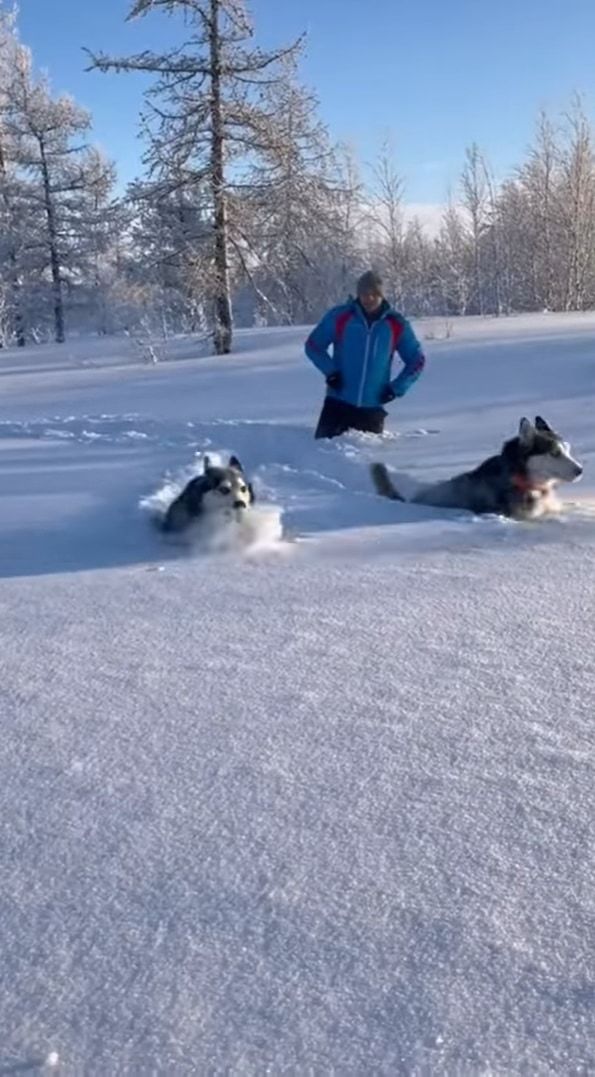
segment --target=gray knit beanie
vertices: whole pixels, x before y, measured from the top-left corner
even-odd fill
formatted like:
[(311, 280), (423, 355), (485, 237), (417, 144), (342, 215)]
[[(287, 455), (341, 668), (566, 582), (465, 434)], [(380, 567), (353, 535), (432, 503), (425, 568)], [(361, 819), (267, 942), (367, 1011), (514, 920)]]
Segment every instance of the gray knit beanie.
[(359, 295), (372, 292), (380, 295), (384, 294), (383, 282), (379, 274), (372, 270), (368, 270), (361, 275), (357, 282), (357, 294)]

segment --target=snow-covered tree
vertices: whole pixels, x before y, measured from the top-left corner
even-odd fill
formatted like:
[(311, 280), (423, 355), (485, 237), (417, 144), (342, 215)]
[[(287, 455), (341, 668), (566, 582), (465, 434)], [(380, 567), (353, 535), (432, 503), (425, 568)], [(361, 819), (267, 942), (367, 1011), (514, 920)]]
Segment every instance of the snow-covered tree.
[(373, 169), (373, 178), (370, 205), (370, 215), (374, 237), (372, 247), (374, 254), (374, 263), (378, 265), (384, 277), (390, 297), (401, 306), (403, 302), (405, 263), (405, 250), (404, 246), (405, 230), (403, 204), (404, 182), (395, 165), (394, 156), (390, 141), (386, 141), (382, 147), (378, 160)]
[(435, 258), (434, 273), (435, 291), (438, 308), (437, 312), (446, 315), (467, 315), (472, 288), (472, 250), (467, 229), (463, 220), (461, 209), (455, 203), (451, 197), (444, 211), (439, 234), (435, 244)]
[(217, 354), (230, 352), (232, 341), (229, 197), (240, 167), (269, 148), (275, 133), (270, 109), (262, 103), (264, 87), (278, 75), (279, 60), (295, 52), (299, 44), (268, 52), (251, 45), (253, 31), (242, 0), (134, 0), (129, 16), (132, 20), (155, 10), (184, 16), (187, 35), (184, 44), (161, 53), (145, 50), (134, 56), (119, 59), (101, 55), (93, 56), (93, 65), (103, 71), (137, 71), (156, 74), (157, 80), (148, 92), (145, 128), (148, 139), (147, 163), (157, 191), (170, 195), (177, 185), (208, 191), (212, 233), (211, 271), (207, 296), (213, 304), (214, 341)]
[(114, 292), (120, 270), (122, 247), (129, 221), (129, 214), (125, 206), (114, 198), (115, 166), (97, 149), (91, 147), (83, 158), (82, 177), (84, 181), (75, 197), (73, 193), (64, 223), (69, 230), (64, 237), (68, 242), (68, 261), (69, 277), (78, 297), (78, 305), (86, 314), (85, 323), (102, 335), (114, 330), (119, 323)]
[(486, 313), (486, 282), (484, 262), (485, 235), (488, 224), (488, 194), (485, 169), (482, 153), (474, 142), (466, 151), (464, 168), (461, 179), (463, 205), (468, 215), (473, 264), (473, 300), (475, 311), (480, 314)]
[(11, 88), (19, 66), (25, 62), (26, 54), (18, 39), (16, 27), (16, 11), (9, 9), (0, 11), (0, 309), (0, 344), (9, 343), (14, 339), (20, 347), (26, 343), (23, 302), (22, 257), (23, 236), (22, 185), (19, 181), (16, 164), (18, 145), (9, 129)]
[(282, 78), (263, 89), (263, 103), (271, 119), (271, 138), (258, 159), (237, 185), (234, 197), (229, 199), (232, 242), (246, 274), (256, 294), (260, 319), (291, 323), (307, 321), (318, 308), (321, 298), (326, 293), (331, 259), (337, 255), (336, 241), (341, 183), (336, 157), (327, 132), (317, 117), (318, 101), (299, 83), (294, 57), (288, 57), (282, 64)]
[(84, 275), (90, 237), (98, 231), (97, 219), (100, 208), (108, 205), (114, 170), (99, 154), (87, 146), (85, 139), (91, 121), (88, 113), (67, 96), (52, 97), (47, 80), (35, 78), (30, 55), (22, 49), (11, 78), (4, 92), (5, 108), (4, 129), (13, 147), (13, 168), (20, 178), (16, 200), (27, 217), (28, 227), (25, 242), (30, 274), (37, 274), (39, 286), (48, 276), (51, 284), (51, 302), (56, 342), (65, 340), (65, 289), (75, 288)]
[(524, 197), (525, 226), (522, 244), (528, 245), (532, 253), (532, 262), (530, 279), (532, 287), (531, 304), (539, 309), (553, 309), (557, 304), (556, 263), (560, 253), (559, 242), (560, 238), (559, 185), (561, 157), (556, 128), (543, 110), (539, 116), (534, 141), (530, 149), (528, 160), (518, 169), (518, 181)]
[(333, 247), (328, 260), (332, 262), (332, 294), (342, 296), (353, 288), (355, 278), (361, 271), (361, 267), (370, 264), (370, 224), (367, 212), (367, 200), (365, 196), (362, 175), (353, 146), (341, 143), (335, 150), (335, 165), (337, 173), (337, 186), (334, 193), (334, 202)]
[(561, 155), (560, 195), (557, 202), (562, 211), (565, 259), (563, 308), (567, 310), (585, 310), (593, 300), (595, 288), (595, 162), (592, 132), (581, 103), (577, 97), (567, 118), (565, 143)]
[(142, 295), (143, 317), (152, 319), (165, 334), (175, 330), (195, 331), (206, 327), (206, 299), (211, 285), (212, 255), (212, 227), (208, 194), (202, 185), (177, 184), (168, 190), (150, 183), (137, 182), (129, 190), (129, 203), (132, 213), (131, 237), (135, 261), (130, 267), (128, 279), (135, 282), (138, 296)]

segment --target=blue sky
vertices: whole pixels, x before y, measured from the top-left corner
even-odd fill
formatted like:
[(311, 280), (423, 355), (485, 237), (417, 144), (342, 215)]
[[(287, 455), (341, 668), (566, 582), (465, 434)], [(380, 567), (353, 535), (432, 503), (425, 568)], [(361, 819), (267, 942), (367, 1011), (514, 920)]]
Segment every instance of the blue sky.
[[(499, 175), (504, 175), (525, 153), (540, 106), (559, 112), (575, 91), (582, 91), (590, 115), (595, 109), (595, 0), (416, 0), (252, 0), (251, 7), (259, 42), (266, 46), (284, 42), (306, 29), (309, 36), (301, 73), (320, 98), (321, 112), (334, 137), (351, 141), (364, 161), (372, 160), (387, 133), (392, 137), (410, 203), (442, 202), (459, 175), (465, 146), (475, 139), (486, 151)], [(86, 74), (83, 46), (124, 54), (176, 40), (180, 23), (156, 14), (126, 25), (129, 0), (19, 0), (21, 39), (32, 48), (37, 65), (49, 71), (55, 90), (68, 91), (94, 113), (96, 139), (117, 162), (124, 181), (139, 173), (142, 148), (136, 132), (143, 85), (141, 76)]]

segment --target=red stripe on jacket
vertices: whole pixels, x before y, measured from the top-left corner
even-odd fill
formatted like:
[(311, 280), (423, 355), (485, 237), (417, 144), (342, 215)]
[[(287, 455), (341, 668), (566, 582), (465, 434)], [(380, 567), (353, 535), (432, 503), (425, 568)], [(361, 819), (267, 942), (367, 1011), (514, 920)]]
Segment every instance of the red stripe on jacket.
[(390, 324), (392, 337), (391, 348), (392, 352), (394, 352), (396, 348), (403, 331), (403, 324), (393, 315), (387, 315), (387, 322)]

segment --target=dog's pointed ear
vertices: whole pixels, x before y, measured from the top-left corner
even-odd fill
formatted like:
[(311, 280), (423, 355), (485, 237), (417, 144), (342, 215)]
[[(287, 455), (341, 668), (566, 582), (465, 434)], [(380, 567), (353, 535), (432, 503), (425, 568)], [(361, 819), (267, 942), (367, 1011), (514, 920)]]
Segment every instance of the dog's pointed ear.
[(211, 459), (206, 453), (203, 458), (203, 473), (207, 473), (211, 466)]
[(522, 445), (527, 447), (533, 444), (535, 432), (535, 428), (528, 418), (524, 417), (520, 420), (519, 429), (519, 439)]
[(250, 482), (246, 485), (248, 486), (249, 498), (250, 504), (253, 504), (255, 501), (255, 495), (254, 491), (253, 486)]
[(229, 460), (229, 466), (234, 469), (242, 473), (243, 473), (243, 469), (241, 464), (238, 458), (234, 455), (232, 455)]
[(536, 416), (535, 421), (535, 426), (537, 430), (546, 433), (554, 433), (554, 432), (550, 425), (540, 416)]

